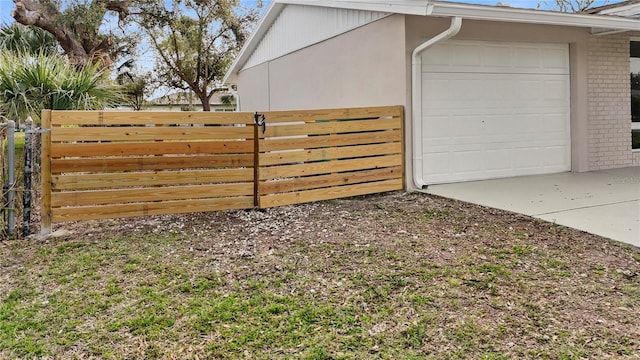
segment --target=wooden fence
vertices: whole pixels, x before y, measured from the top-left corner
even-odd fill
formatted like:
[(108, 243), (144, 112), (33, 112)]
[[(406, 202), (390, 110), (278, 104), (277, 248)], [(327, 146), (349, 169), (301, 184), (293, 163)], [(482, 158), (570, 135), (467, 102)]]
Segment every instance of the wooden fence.
[(403, 107), (390, 107), (272, 112), (266, 113), (267, 125), (265, 133), (260, 132), (259, 143), (259, 206), (263, 208), (403, 189)]
[(42, 233), (48, 233), (55, 222), (234, 209), (275, 206), (403, 189), (403, 119), (402, 106), (390, 107), (276, 112), (264, 112), (264, 126), (256, 125), (254, 113), (153, 112), (44, 111), (42, 118), (43, 135), (42, 156)]

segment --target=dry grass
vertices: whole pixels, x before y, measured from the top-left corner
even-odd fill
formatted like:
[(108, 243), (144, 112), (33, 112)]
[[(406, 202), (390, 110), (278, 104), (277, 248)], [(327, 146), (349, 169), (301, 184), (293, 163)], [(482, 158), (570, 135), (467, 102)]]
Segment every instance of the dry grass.
[(258, 211), (243, 211), (66, 224), (72, 234), (56, 239), (0, 242), (0, 350), (0, 358), (163, 358), (350, 359), (391, 358), (414, 359), (605, 359), (640, 358), (640, 249), (615, 243), (599, 237), (514, 214), (420, 194), (392, 193)]

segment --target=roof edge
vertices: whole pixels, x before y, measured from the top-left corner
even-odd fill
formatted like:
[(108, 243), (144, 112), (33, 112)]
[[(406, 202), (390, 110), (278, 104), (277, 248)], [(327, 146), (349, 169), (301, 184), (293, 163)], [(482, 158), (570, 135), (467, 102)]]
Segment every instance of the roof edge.
[(606, 15), (565, 13), (545, 10), (505, 7), (425, 0), (396, 0), (392, 2), (388, 0), (274, 0), (271, 4), (225, 75), (223, 83), (236, 83), (237, 75), (260, 42), (262, 38), (286, 5), (300, 5), (383, 12), (410, 15), (450, 17), (458, 16), (464, 19), (552, 25), (604, 29), (611, 31), (640, 31), (640, 20)]
[(421, 15), (427, 15), (427, 4), (436, 2), (433, 0), (397, 0), (395, 1), (383, 0), (326, 0), (322, 1), (312, 0), (281, 0), (287, 4), (298, 5), (317, 6), (333, 8), (357, 10), (394, 13), (398, 14)]
[(269, 6), (264, 15), (259, 21), (249, 37), (229, 68), (223, 79), (223, 84), (235, 83), (237, 74), (249, 58), (270, 27), (271, 25), (280, 14), (285, 6), (285, 4), (278, 0), (274, 0)]
[(431, 16), (460, 16), (466, 19), (526, 23), (593, 28), (605, 28), (615, 30), (619, 30), (640, 31), (640, 21), (636, 19), (625, 18), (591, 14), (563, 13), (564, 12), (541, 10), (481, 5), (477, 5), (447, 2), (436, 2)]

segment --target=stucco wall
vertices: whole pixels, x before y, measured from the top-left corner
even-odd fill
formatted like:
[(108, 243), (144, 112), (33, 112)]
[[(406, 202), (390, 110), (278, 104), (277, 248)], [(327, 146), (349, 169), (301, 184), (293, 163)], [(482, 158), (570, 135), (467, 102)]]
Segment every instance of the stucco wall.
[(404, 16), (394, 15), (374, 22), (314, 45), (257, 66), (241, 71), (238, 76), (238, 89), (242, 110), (246, 111), (378, 106), (389, 105), (405, 105), (406, 83), (405, 71)]
[(238, 77), (237, 92), (238, 92), (239, 104), (238, 108), (242, 111), (255, 111), (270, 110), (270, 102), (269, 89), (270, 85), (269, 76), (269, 63), (264, 63), (253, 67), (249, 68), (241, 72)]
[(630, 92), (629, 73), (629, 33), (601, 36), (590, 36), (588, 46), (588, 82), (589, 142), (588, 161), (590, 170), (595, 170), (624, 167), (633, 165), (633, 155), (631, 149)]

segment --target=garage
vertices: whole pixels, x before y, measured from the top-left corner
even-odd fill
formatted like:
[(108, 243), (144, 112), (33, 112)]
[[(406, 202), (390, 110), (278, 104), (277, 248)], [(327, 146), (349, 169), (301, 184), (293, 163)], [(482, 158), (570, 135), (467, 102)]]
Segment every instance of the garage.
[(423, 178), (427, 184), (444, 183), (571, 171), (569, 44), (516, 43), (451, 40), (435, 45), (422, 54), (422, 165)]

